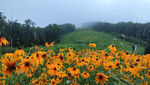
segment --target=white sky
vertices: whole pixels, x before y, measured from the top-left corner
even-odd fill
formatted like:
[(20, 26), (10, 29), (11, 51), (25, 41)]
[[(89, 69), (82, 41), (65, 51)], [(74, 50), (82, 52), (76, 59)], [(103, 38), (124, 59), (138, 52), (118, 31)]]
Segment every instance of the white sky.
[(0, 0), (0, 12), (3, 12), (5, 16), (6, 15), (8, 19), (10, 19), (11, 15), (13, 20), (17, 19), (19, 23), (20, 22), (23, 23), (25, 19), (27, 19), (29, 18), (37, 24), (37, 26), (41, 26), (43, 27), (53, 23), (61, 24), (66, 23), (72, 23), (78, 26), (85, 22), (98, 21), (105, 21), (115, 23), (121, 21), (129, 21), (145, 23), (146, 22), (150, 22), (150, 0)]

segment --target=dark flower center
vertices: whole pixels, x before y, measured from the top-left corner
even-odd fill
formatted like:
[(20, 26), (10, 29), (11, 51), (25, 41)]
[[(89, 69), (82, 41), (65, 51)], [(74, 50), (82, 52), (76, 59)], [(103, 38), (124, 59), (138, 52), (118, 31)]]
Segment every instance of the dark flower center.
[(68, 76), (71, 77), (71, 73), (67, 73)]
[(8, 66), (8, 70), (10, 70), (11, 71), (16, 69), (16, 65), (15, 64), (13, 65)]
[(63, 60), (63, 58), (64, 57), (60, 56), (60, 59)]
[(117, 63), (116, 66), (119, 66), (121, 64)]
[(27, 62), (26, 61), (25, 66), (29, 66), (30, 64), (31, 63)]
[(99, 75), (99, 79), (102, 79), (104, 77), (101, 75)]
[(63, 77), (59, 77), (59, 80), (63, 79), (61, 78)]
[(138, 62), (141, 60), (139, 59), (135, 60)]
[(46, 58), (47, 56), (48, 55), (44, 54), (43, 53), (42, 58)]
[(54, 69), (56, 72), (56, 67)]
[(55, 82), (52, 83), (55, 84)]
[(38, 81), (35, 83), (38, 84)]
[(113, 67), (111, 66), (110, 64), (109, 68)]
[(139, 64), (136, 63), (133, 65), (137, 66)]
[(39, 57), (39, 54), (37, 52), (37, 57)]
[(84, 62), (84, 59), (81, 60)]
[(43, 82), (47, 82), (47, 80), (46, 79), (42, 79)]
[(105, 54), (105, 56), (108, 56), (108, 54)]
[(73, 68), (74, 72), (76, 69), (77, 68)]
[(131, 68), (135, 68), (131, 65), (130, 66)]
[(148, 72), (148, 75), (150, 75), (150, 72)]

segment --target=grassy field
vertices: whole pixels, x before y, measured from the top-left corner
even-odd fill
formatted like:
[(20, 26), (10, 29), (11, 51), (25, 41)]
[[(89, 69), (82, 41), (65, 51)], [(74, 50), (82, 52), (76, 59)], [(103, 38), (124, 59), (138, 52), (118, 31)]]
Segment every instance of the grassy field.
[[(117, 38), (116, 37), (111, 35), (107, 33), (101, 32), (97, 32), (90, 29), (77, 29), (76, 31), (65, 35), (61, 37), (60, 42), (61, 43), (55, 44), (56, 49), (57, 47), (59, 48), (72, 47), (77, 50), (80, 49), (90, 48), (88, 46), (88, 44), (92, 42), (96, 43), (97, 47), (95, 48), (100, 49), (104, 49), (106, 48), (111, 44), (115, 45), (118, 49), (123, 50), (127, 50), (132, 52), (132, 46), (136, 44), (129, 42), (128, 42), (124, 40)], [(144, 49), (142, 46), (138, 45), (137, 44), (138, 50), (136, 50), (140, 53), (143, 53)]]

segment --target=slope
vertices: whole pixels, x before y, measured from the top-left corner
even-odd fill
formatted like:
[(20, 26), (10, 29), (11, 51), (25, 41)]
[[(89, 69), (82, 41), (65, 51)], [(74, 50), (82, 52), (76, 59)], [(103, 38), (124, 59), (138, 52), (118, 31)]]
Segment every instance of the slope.
[[(75, 49), (82, 49), (89, 48), (88, 45), (88, 44), (92, 42), (96, 43), (98, 49), (103, 49), (107, 48), (110, 44), (114, 44), (115, 46), (121, 50), (125, 50), (132, 51), (133, 44), (134, 45), (136, 44), (129, 42), (128, 42), (124, 40), (116, 38), (116, 37), (110, 34), (102, 32), (97, 32), (90, 29), (76, 29), (78, 30), (74, 30), (76, 31), (65, 35), (60, 38), (60, 40), (59, 44), (56, 44), (56, 47), (60, 47), (62, 48), (69, 47), (73, 47)], [(138, 49), (136, 50), (141, 53), (145, 50), (144, 49), (142, 46), (138, 45), (137, 46)]]

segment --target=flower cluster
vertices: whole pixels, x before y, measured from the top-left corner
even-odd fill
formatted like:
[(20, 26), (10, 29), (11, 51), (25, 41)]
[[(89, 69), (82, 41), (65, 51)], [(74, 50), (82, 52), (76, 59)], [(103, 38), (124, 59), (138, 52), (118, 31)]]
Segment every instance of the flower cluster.
[[(78, 51), (75, 50), (71, 48), (63, 48), (65, 49), (60, 48), (58, 52), (54, 52), (52, 48), (49, 47), (49, 50), (45, 50), (35, 46), (36, 51), (31, 54), (26, 53), (26, 52), (21, 49), (16, 50), (14, 53), (6, 53), (0, 60), (2, 65), (1, 70), (1, 74), (2, 74), (0, 78), (1, 79), (0, 84), (12, 84), (12, 82), (17, 85), (27, 84), (36, 85), (51, 85), (64, 84), (77, 85), (82, 84), (80, 85), (87, 84), (85, 85), (106, 84), (134, 84), (138, 82), (139, 83), (144, 84), (149, 82), (146, 81), (149, 81), (150, 77), (150, 54), (144, 55), (130, 54), (127, 52), (121, 51), (117, 49), (113, 44), (108, 47), (109, 51), (102, 50), (92, 49), (94, 48), (89, 49), (85, 49)], [(96, 46), (95, 42), (94, 44), (88, 46), (92, 47), (96, 47)]]
[(54, 46), (54, 42), (46, 42), (45, 45), (47, 47)]
[(9, 43), (5, 38), (0, 35), (0, 46), (2, 46), (2, 44), (6, 45), (10, 44)]

